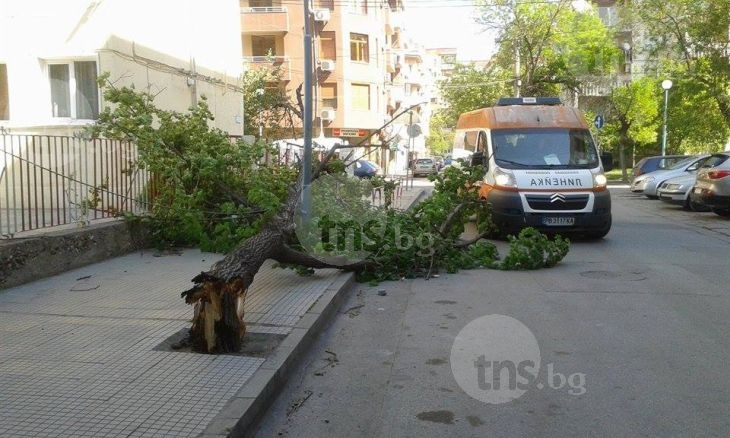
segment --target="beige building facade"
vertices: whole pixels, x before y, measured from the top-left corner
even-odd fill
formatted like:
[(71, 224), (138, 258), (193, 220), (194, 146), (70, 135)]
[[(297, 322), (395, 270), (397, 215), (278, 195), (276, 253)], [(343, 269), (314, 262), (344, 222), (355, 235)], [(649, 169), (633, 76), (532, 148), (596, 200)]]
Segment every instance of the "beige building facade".
[(6, 132), (61, 135), (71, 135), (95, 119), (105, 103), (95, 79), (102, 73), (108, 73), (115, 86), (130, 86), (153, 93), (160, 108), (183, 111), (205, 96), (215, 116), (215, 126), (234, 135), (242, 133), (242, 95), (239, 82), (242, 75), (239, 8), (237, 0), (218, 0), (211, 2), (200, 0), (63, 0), (40, 0), (29, 2), (18, 0), (3, 0), (0, 10), (0, 125)]
[[(420, 66), (424, 60), (425, 50), (405, 42), (402, 12), (404, 8), (401, 0), (353, 0), (349, 1), (313, 0), (311, 14), (314, 65), (313, 86), (313, 136), (345, 138), (350, 144), (369, 146), (358, 152), (386, 167), (389, 173), (404, 172), (408, 157), (418, 148), (420, 157), (426, 155), (425, 147), (429, 99), (425, 94), (425, 82), (431, 80)], [(282, 67), (284, 84), (292, 97), (297, 87), (304, 82), (304, 5), (279, 0), (241, 0), (241, 34), (244, 69)], [(411, 138), (404, 125), (415, 119), (403, 109), (413, 106), (416, 121), (426, 129), (422, 134)], [(391, 125), (381, 135), (375, 135), (376, 131), (395, 117)]]

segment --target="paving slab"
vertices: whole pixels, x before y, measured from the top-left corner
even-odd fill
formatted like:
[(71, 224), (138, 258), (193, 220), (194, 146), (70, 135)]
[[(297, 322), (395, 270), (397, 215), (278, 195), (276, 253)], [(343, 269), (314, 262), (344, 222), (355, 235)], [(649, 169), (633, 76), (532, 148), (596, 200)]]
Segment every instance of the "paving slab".
[[(284, 383), (295, 364), (341, 304), (354, 276), (331, 269), (319, 270), (312, 276), (302, 277), (290, 270), (275, 268), (270, 261), (262, 267), (248, 293), (245, 309), (248, 333), (278, 336), (281, 343), (266, 355), (209, 355), (169, 350), (170, 339), (189, 328), (193, 310), (179, 295), (191, 286), (190, 279), (223, 256), (189, 249), (163, 254), (150, 250), (135, 252), (16, 287), (0, 291), (0, 429), (3, 437), (131, 437), (164, 436), (176, 437), (248, 435)], [(423, 196), (423, 188), (404, 190), (397, 202), (406, 208)]]

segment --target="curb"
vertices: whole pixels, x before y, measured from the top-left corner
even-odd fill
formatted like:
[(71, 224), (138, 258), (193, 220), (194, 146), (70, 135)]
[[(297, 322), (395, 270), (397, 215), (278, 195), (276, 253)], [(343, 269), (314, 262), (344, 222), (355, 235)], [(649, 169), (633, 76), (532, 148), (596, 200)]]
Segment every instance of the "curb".
[(214, 418), (200, 436), (205, 438), (222, 437), (252, 437), (256, 431), (256, 426), (269, 407), (274, 401), (301, 359), (306, 355), (310, 347), (319, 334), (327, 327), (336, 313), (344, 302), (346, 293), (354, 283), (354, 273), (342, 273), (325, 291), (319, 299), (292, 330), (247, 382)]
[[(354, 274), (342, 272), (326, 290), (286, 337), (238, 392), (227, 403), (199, 436), (203, 438), (240, 437), (251, 437), (255, 435), (258, 423), (279, 394), (292, 372), (307, 353), (318, 336), (329, 325), (344, 302), (346, 293), (354, 283)], [(426, 191), (420, 188), (418, 193), (405, 209), (409, 209), (424, 197)]]

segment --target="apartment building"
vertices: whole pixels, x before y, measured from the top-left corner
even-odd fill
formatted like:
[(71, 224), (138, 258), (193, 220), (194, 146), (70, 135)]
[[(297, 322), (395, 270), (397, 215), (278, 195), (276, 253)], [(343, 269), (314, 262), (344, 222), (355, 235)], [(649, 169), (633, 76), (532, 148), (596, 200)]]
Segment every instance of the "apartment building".
[(236, 0), (154, 0), (37, 0), (33, 1), (5, 0), (0, 11), (0, 125), (6, 132), (38, 134), (71, 135), (96, 119), (105, 102), (95, 79), (107, 71), (116, 86), (131, 86), (156, 94), (156, 104), (163, 109), (184, 111), (205, 95), (215, 116), (215, 126), (232, 134), (242, 134), (242, 95), (239, 84), (242, 73), (240, 36), (239, 5)]
[[(428, 111), (425, 81), (429, 78), (422, 67), (425, 51), (405, 39), (402, 14), (404, 6), (402, 0), (313, 0), (311, 14), (314, 64), (314, 136), (337, 137), (365, 146), (357, 153), (366, 155), (391, 171), (404, 171), (409, 156), (424, 156)], [(298, 86), (304, 82), (304, 7), (300, 3), (280, 0), (241, 0), (241, 36), (244, 69), (281, 68), (284, 85), (292, 96)], [(381, 135), (374, 135), (388, 120), (393, 122)], [(419, 124), (419, 129), (407, 129), (411, 122)], [(403, 111), (412, 108), (408, 115)], [(409, 136), (420, 130), (419, 135)]]

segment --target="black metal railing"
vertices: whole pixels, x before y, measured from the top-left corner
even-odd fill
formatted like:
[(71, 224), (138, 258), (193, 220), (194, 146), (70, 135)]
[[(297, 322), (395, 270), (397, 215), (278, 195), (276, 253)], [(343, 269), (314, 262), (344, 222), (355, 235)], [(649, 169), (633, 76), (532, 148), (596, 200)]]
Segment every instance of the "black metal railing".
[(86, 224), (92, 220), (113, 217), (128, 213), (140, 214), (147, 210), (149, 173), (133, 166), (137, 159), (137, 149), (133, 143), (104, 139), (89, 139), (61, 136), (1, 134), (0, 139), (0, 236), (12, 237), (21, 232), (75, 223)]

